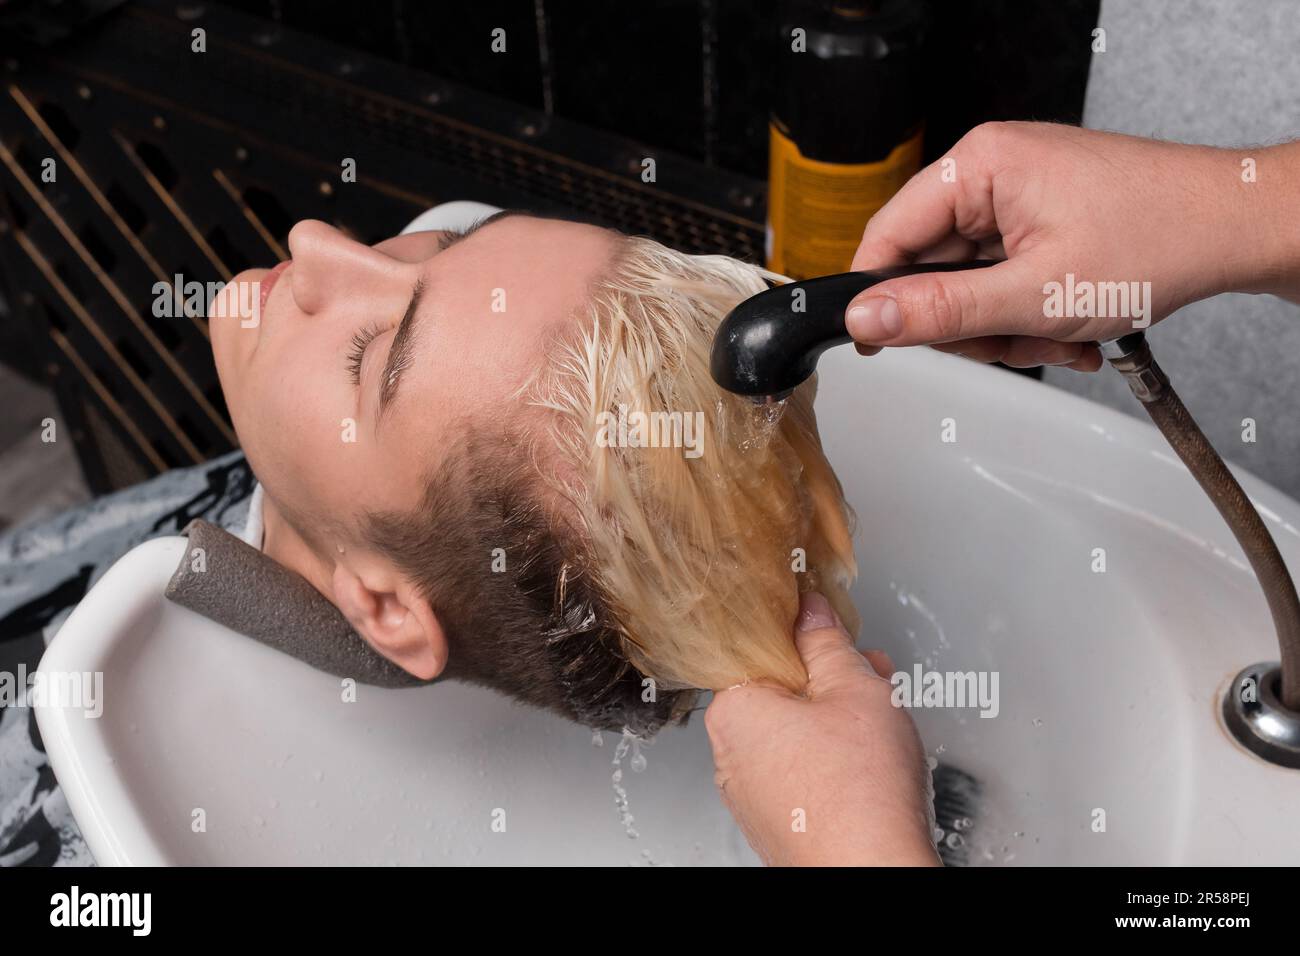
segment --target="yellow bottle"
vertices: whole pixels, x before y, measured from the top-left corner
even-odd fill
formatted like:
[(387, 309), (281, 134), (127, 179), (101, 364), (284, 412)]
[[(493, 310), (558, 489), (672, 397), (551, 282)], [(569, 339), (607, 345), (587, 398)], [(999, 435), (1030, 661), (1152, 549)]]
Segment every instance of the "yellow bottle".
[(799, 280), (848, 270), (868, 219), (921, 167), (923, 121), (920, 104), (922, 49), (926, 12), (920, 0), (809, 0), (791, 5), (781, 26), (778, 91), (770, 122), (767, 266)]

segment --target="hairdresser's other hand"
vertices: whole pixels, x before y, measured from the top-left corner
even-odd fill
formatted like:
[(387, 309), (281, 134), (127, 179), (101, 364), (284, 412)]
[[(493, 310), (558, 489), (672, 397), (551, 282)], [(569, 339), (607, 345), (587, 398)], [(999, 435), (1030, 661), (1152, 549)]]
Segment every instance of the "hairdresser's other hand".
[(796, 642), (811, 679), (804, 699), (780, 687), (751, 683), (718, 692), (704, 716), (716, 767), (716, 780), (724, 800), (754, 850), (768, 865), (937, 865), (939, 861), (932, 841), (933, 821), (930, 778), (918, 734), (907, 712), (891, 705), (891, 684), (878, 673), (892, 674), (893, 666), (883, 652), (858, 653), (828, 602), (819, 594), (808, 594), (801, 605)]
[[(875, 269), (918, 262), (1006, 259), (989, 269), (901, 278), (867, 289), (848, 307), (847, 328), (864, 354), (875, 354), (881, 346), (934, 345), (938, 349), (1014, 366), (1059, 365), (1094, 372), (1102, 363), (1096, 344), (1140, 328), (1193, 301), (1226, 291), (1274, 293), (1300, 302), (1300, 245), (1294, 225), (1300, 218), (1300, 143), (1267, 148), (1227, 149), (1175, 144), (1048, 123), (987, 123), (969, 132), (942, 158), (918, 173), (869, 221), (852, 268)], [(1049, 282), (1068, 290), (1067, 274), (1077, 283), (1149, 283), (1150, 299), (1118, 316), (1088, 317), (1065, 309), (1049, 311)]]

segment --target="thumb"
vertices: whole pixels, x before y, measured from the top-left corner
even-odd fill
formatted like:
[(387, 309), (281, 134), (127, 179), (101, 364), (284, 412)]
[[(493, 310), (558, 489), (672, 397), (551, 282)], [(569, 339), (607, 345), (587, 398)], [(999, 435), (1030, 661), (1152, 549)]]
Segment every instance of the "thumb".
[(881, 282), (855, 297), (846, 312), (847, 331), (857, 343), (881, 346), (907, 346), (940, 343), (988, 335), (1023, 334), (1051, 337), (1043, 311), (1043, 292), (1032, 268), (1022, 256), (986, 268), (949, 272), (924, 273)]
[(848, 681), (860, 680), (863, 674), (875, 674), (870, 665), (854, 647), (852, 639), (826, 598), (818, 592), (808, 592), (801, 597), (800, 608), (795, 637), (796, 646), (809, 675), (808, 690), (815, 696), (826, 692)]

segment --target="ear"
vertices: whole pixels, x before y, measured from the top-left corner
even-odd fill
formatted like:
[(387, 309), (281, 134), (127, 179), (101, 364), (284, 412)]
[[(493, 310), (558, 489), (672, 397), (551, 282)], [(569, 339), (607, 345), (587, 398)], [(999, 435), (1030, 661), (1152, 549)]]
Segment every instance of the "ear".
[(449, 650), (444, 630), (430, 603), (419, 594), (411, 581), (384, 560), (357, 554), (346, 564), (339, 562), (335, 564), (332, 581), (335, 604), (362, 637), (383, 656), (418, 678), (427, 680), (438, 676), (446, 666)]

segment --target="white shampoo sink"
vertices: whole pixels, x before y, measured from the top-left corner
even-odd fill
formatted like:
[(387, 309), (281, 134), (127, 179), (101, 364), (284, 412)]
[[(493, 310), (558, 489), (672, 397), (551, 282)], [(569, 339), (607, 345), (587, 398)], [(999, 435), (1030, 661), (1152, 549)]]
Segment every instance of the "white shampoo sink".
[[(966, 836), (971, 863), (1058, 864), (1294, 863), (1300, 859), (1300, 830), (1292, 825), (1300, 796), (1300, 772), (1268, 765), (1229, 740), (1218, 713), (1223, 692), (1239, 668), (1278, 657), (1266, 606), (1239, 549), (1207, 498), (1151, 425), (1028, 379), (925, 349), (890, 351), (866, 361), (844, 347), (824, 356), (818, 412), (825, 444), (859, 516), (857, 601), (865, 623), (860, 646), (885, 648), (900, 668), (998, 674), (998, 716), (982, 719), (977, 708), (913, 710), (930, 754), (975, 776), (983, 793)], [(621, 823), (611, 783), (615, 734), (594, 747), (592, 732), (478, 688), (453, 684), (397, 691), (360, 687), (356, 703), (343, 702), (340, 682), (162, 599), (184, 540), (170, 536), (138, 546), (107, 573), (62, 627), (41, 662), (42, 672), (104, 672), (104, 715), (93, 720), (70, 708), (43, 707), (37, 716), (49, 757), (89, 846), (100, 864), (744, 864), (756, 861), (716, 795), (703, 721), (668, 730), (644, 750), (646, 770), (632, 773), (630, 753), (621, 762), (636, 838)], [(1239, 470), (1238, 475), (1293, 569), (1300, 568), (1300, 504)], [(946, 418), (957, 440), (942, 441)]]
[[(974, 775), (983, 790), (968, 848), (973, 863), (1293, 863), (1300, 858), (1300, 831), (1290, 825), (1300, 794), (1300, 772), (1270, 766), (1230, 741), (1217, 714), (1222, 693), (1240, 667), (1277, 656), (1265, 604), (1238, 548), (1212, 506), (1152, 426), (1037, 382), (925, 349), (888, 352), (867, 361), (839, 348), (823, 358), (819, 416), (826, 445), (859, 515), (857, 601), (865, 619), (861, 647), (885, 647), (901, 669), (998, 672), (998, 716), (982, 719), (977, 709), (914, 709), (928, 752)], [(472, 863), (711, 864), (755, 861), (716, 796), (703, 721), (666, 731), (644, 751), (649, 766), (638, 774), (622, 763), (637, 838), (629, 838), (616, 810), (611, 779), (615, 734), (593, 747), (592, 732), (475, 687), (451, 685), (396, 691), (361, 687), (356, 703), (343, 703), (339, 682), (162, 599), (184, 545), (172, 536), (142, 544), (111, 569), (66, 622), (41, 661), (43, 672), (104, 672), (104, 716), (93, 720), (72, 709), (42, 708), (37, 717), (52, 763), (94, 856), (103, 864)], [(1292, 567), (1300, 567), (1300, 504), (1238, 472)], [(942, 442), (943, 419), (953, 419), (956, 442)], [(1095, 573), (1096, 549), (1104, 549), (1106, 571)]]

